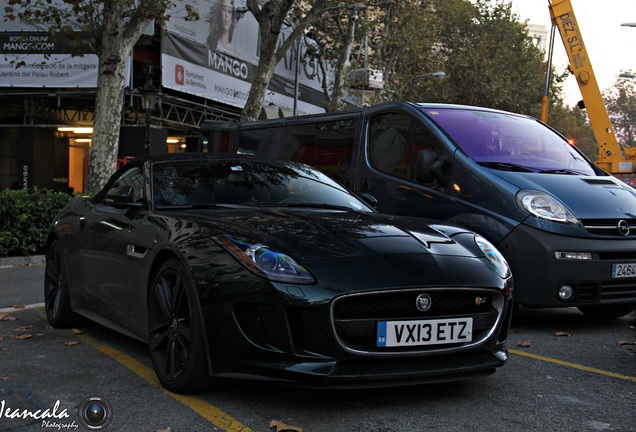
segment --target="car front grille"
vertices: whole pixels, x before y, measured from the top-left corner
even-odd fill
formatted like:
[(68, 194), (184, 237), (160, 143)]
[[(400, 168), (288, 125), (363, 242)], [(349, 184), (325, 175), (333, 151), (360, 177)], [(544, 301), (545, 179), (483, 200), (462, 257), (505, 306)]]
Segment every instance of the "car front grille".
[[(449, 346), (460, 346), (476, 344), (486, 339), (493, 331), (503, 310), (503, 294), (490, 290), (463, 289), (457, 288), (445, 289), (418, 289), (390, 292), (362, 293), (342, 296), (334, 300), (332, 308), (332, 316), (335, 332), (341, 344), (351, 351), (374, 353), (426, 352), (449, 348)], [(377, 326), (378, 321), (420, 320), (473, 317), (473, 341), (464, 343), (442, 344), (387, 348), (376, 346)], [(419, 295), (425, 293), (431, 297), (432, 305), (428, 311), (422, 312), (417, 309), (416, 300)]]

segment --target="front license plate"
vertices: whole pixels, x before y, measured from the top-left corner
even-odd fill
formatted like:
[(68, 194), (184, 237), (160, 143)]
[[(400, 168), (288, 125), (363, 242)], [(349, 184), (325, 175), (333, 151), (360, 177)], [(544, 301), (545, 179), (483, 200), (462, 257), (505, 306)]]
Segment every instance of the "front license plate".
[(625, 278), (636, 277), (636, 263), (628, 263), (622, 264), (614, 263), (612, 269), (612, 278)]
[(441, 344), (470, 342), (472, 339), (472, 332), (473, 318), (455, 318), (453, 319), (423, 320), (401, 321), (382, 321), (377, 323), (377, 337), (376, 342), (378, 347), (388, 347), (411, 346)]

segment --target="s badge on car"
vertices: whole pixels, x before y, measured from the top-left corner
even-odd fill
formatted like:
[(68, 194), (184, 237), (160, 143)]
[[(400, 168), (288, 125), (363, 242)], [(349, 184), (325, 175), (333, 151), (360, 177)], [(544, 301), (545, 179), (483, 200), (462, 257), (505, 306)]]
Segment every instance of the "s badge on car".
[(420, 294), (416, 299), (416, 306), (419, 311), (424, 312), (428, 311), (432, 305), (432, 301), (431, 297), (427, 294)]

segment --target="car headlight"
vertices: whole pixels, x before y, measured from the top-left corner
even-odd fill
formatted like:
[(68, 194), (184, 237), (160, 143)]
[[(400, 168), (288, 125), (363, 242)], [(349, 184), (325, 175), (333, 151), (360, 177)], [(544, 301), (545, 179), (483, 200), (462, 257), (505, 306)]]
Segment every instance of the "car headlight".
[(254, 243), (228, 236), (222, 239), (222, 245), (242, 262), (251, 270), (258, 274), (263, 275), (272, 281), (307, 284), (314, 283), (315, 279), (309, 271), (292, 258), (285, 254), (275, 251), (260, 243)]
[(532, 215), (542, 219), (563, 223), (580, 224), (577, 218), (565, 206), (552, 196), (544, 192), (529, 190), (522, 190), (517, 193), (516, 199), (518, 206), (524, 211)]
[(504, 257), (490, 242), (480, 235), (476, 234), (475, 237), (475, 242), (488, 260), (496, 272), (502, 279), (508, 279), (511, 275), (511, 271)]

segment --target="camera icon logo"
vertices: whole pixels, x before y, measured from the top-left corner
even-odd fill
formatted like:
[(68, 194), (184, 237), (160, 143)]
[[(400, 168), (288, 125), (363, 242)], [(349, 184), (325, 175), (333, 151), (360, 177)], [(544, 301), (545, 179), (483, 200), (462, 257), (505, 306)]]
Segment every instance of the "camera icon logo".
[(111, 422), (113, 410), (109, 402), (101, 397), (90, 397), (86, 399), (79, 405), (78, 412), (79, 419), (83, 426), (91, 430), (98, 430), (106, 427)]

